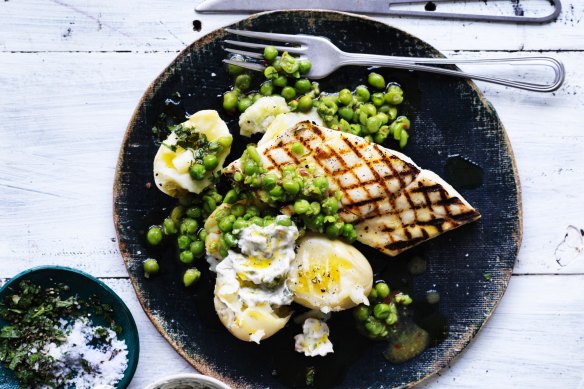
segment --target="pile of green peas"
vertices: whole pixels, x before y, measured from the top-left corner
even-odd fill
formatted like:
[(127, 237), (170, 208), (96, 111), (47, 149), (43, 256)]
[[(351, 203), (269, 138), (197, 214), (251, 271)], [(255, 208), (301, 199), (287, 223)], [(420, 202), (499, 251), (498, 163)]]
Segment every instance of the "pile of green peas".
[(412, 299), (409, 295), (401, 293), (391, 293), (390, 289), (387, 283), (383, 281), (378, 281), (372, 289), (368, 298), (370, 305), (368, 306), (362, 304), (354, 308), (353, 313), (356, 320), (359, 331), (370, 339), (377, 340), (387, 339), (395, 327), (399, 320), (400, 314), (398, 311), (398, 306), (404, 307), (412, 303)]
[[(338, 214), (342, 194), (338, 192), (332, 196), (328, 195), (329, 184), (327, 178), (323, 176), (315, 176), (315, 166), (299, 167), (292, 165), (284, 166), (281, 171), (281, 176), (266, 171), (262, 166), (259, 154), (254, 145), (248, 145), (241, 159), (242, 172), (236, 172), (233, 176), (233, 180), (245, 189), (251, 189), (261, 202), (274, 206), (290, 204), (296, 221), (302, 221), (304, 226), (314, 232), (325, 233), (331, 239), (343, 238), (351, 243), (357, 239), (357, 232), (352, 224), (341, 221)], [(300, 156), (307, 151), (301, 143), (291, 145), (292, 152)], [(225, 202), (229, 202), (227, 198), (231, 192), (238, 193), (240, 199), (246, 191), (232, 189), (226, 196)]]
[[(318, 83), (311, 81), (303, 76), (308, 73), (312, 65), (308, 59), (297, 59), (285, 51), (281, 56), (275, 47), (267, 46), (264, 50), (263, 57), (267, 66), (264, 72), (265, 81), (261, 85), (259, 90), (250, 92), (252, 81), (251, 75), (243, 68), (235, 65), (228, 65), (227, 70), (234, 78), (234, 88), (223, 95), (223, 109), (232, 112), (238, 111), (243, 112), (256, 101), (260, 98), (266, 96), (282, 96), (288, 103), (291, 111), (299, 110), (305, 113), (311, 109), (313, 100), (320, 92)], [(243, 60), (235, 56), (234, 60)]]
[(322, 117), (328, 127), (362, 137), (379, 144), (384, 143), (390, 136), (397, 140), (401, 148), (406, 146), (409, 136), (410, 121), (404, 116), (398, 116), (397, 106), (403, 102), (403, 91), (401, 87), (394, 83), (387, 85), (383, 76), (377, 73), (373, 72), (368, 75), (368, 86), (359, 84), (354, 91), (343, 89), (337, 94), (321, 95), (315, 103), (318, 114)]
[[(176, 242), (179, 253), (179, 261), (188, 266), (192, 265), (197, 258), (202, 258), (205, 254), (205, 241), (207, 233), (202, 226), (207, 217), (221, 204), (223, 197), (211, 186), (199, 196), (180, 198), (181, 203), (172, 209), (169, 216), (163, 220), (162, 225), (154, 225), (149, 228), (146, 234), (147, 243), (153, 247), (157, 247), (172, 237), (176, 237)], [(200, 271), (192, 266), (183, 273), (183, 282), (187, 287), (193, 284), (200, 278)], [(142, 263), (147, 277), (157, 274), (160, 268), (156, 259), (151, 258)]]

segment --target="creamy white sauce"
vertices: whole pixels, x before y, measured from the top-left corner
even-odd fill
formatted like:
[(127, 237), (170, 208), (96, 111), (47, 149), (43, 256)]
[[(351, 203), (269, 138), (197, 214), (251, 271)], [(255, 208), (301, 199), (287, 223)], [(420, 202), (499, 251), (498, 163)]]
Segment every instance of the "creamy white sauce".
[(303, 333), (295, 336), (295, 350), (300, 353), (304, 353), (305, 356), (324, 356), (330, 353), (333, 353), (333, 346), (329, 338), (329, 327), (325, 322), (314, 318), (309, 318), (304, 321), (303, 328)]
[(269, 336), (274, 333), (273, 329), (284, 325), (286, 321), (281, 321), (275, 314), (272, 308), (290, 305), (293, 300), (293, 294), (284, 281), (287, 277), (290, 265), (295, 256), (294, 245), (299, 234), (296, 226), (281, 226), (274, 223), (265, 227), (253, 225), (241, 230), (238, 240), (241, 254), (230, 250), (227, 256), (216, 266), (217, 278), (215, 290), (215, 304), (217, 312), (225, 326), (233, 332), (238, 328), (247, 328), (245, 321), (253, 311), (257, 311), (259, 316), (263, 317), (264, 328), (258, 327), (249, 332), (249, 340), (259, 342), (265, 335)]

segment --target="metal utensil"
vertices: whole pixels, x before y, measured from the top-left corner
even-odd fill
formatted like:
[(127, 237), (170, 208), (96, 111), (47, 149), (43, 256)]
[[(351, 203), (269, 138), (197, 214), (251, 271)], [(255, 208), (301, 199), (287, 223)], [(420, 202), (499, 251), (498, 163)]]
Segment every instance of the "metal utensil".
[[(557, 18), (561, 12), (561, 0), (554, 0), (551, 4), (552, 10), (549, 14), (538, 16), (500, 15), (477, 14), (453, 12), (444, 12), (432, 10), (413, 10), (399, 9), (396, 5), (430, 3), (426, 0), (296, 0), (292, 3), (288, 0), (272, 0), (268, 1), (248, 0), (206, 0), (194, 9), (202, 13), (217, 13), (222, 12), (226, 13), (253, 12), (288, 9), (321, 9), (370, 14), (398, 16), (464, 20), (519, 23), (525, 24), (530, 23), (538, 24), (551, 22)], [(462, 0), (431, 0), (435, 5), (441, 3), (462, 3)]]
[[(232, 29), (224, 29), (229, 33), (245, 37), (278, 42), (282, 42), (295, 46), (275, 46), (279, 50), (311, 59), (312, 67), (307, 76), (313, 79), (320, 79), (329, 75), (339, 68), (348, 65), (389, 67), (403, 69), (421, 71), (477, 80), (533, 91), (542, 92), (551, 92), (557, 90), (562, 84), (565, 78), (565, 70), (563, 65), (559, 60), (549, 57), (542, 56), (536, 57), (513, 57), (501, 59), (464, 59), (404, 57), (354, 53), (344, 52), (324, 37), (299, 34), (295, 35), (238, 30)], [(504, 79), (426, 65), (462, 64), (500, 64), (542, 66), (551, 68), (554, 72), (554, 80), (548, 84), (544, 84)], [(229, 40), (225, 40), (224, 44), (261, 50), (270, 44), (264, 43), (257, 43)], [(258, 63), (244, 62), (225, 59), (223, 62), (256, 71), (263, 71), (265, 66)], [(225, 48), (228, 52), (262, 60), (262, 53), (229, 48)]]

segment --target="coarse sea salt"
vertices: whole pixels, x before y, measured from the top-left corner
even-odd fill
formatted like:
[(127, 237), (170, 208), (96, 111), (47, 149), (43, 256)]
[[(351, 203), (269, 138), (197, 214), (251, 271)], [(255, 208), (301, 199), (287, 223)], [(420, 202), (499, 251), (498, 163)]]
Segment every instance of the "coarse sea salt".
[[(118, 339), (115, 332), (107, 328), (99, 326), (93, 326), (87, 317), (77, 318), (72, 324), (61, 320), (59, 329), (65, 334), (65, 340), (60, 344), (53, 343), (46, 344), (43, 350), (48, 356), (54, 357), (53, 372), (57, 386), (73, 387), (80, 389), (114, 389), (116, 383), (121, 380), (128, 365), (128, 351), (125, 341)], [(42, 389), (48, 389), (50, 386), (43, 386)]]

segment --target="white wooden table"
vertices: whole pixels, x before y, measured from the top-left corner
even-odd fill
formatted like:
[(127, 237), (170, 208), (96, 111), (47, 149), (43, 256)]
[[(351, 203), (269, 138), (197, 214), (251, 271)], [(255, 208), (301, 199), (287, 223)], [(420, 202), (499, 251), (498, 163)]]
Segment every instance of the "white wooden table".
[[(174, 373), (195, 371), (160, 337), (139, 306), (118, 250), (112, 218), (112, 183), (120, 144), (130, 116), (145, 88), (186, 45), (216, 28), (241, 19), (244, 15), (198, 15), (193, 11), (197, 1), (183, 0), (118, 1), (84, 0), (6, 0), (0, 2), (0, 275), (2, 281), (29, 267), (47, 264), (65, 265), (83, 270), (103, 279), (127, 302), (137, 322), (142, 342), (140, 362), (131, 388), (140, 388), (159, 377)], [(508, 290), (494, 315), (475, 340), (452, 365), (421, 386), (425, 388), (584, 388), (584, 254), (564, 258), (564, 267), (556, 262), (556, 250), (571, 225), (576, 249), (582, 249), (582, 236), (577, 229), (584, 228), (584, 126), (582, 122), (584, 67), (584, 1), (564, 0), (564, 12), (556, 23), (539, 26), (527, 26), (389, 18), (378, 19), (416, 35), (450, 56), (536, 55), (542, 52), (563, 60), (568, 71), (565, 86), (553, 94), (530, 93), (482, 83), (477, 83), (496, 109), (506, 127), (515, 152), (523, 189), (524, 239)], [(511, 4), (487, 3), (496, 13), (511, 10)], [(202, 20), (202, 31), (193, 31), (193, 20)], [(528, 8), (525, 0), (518, 5)]]

